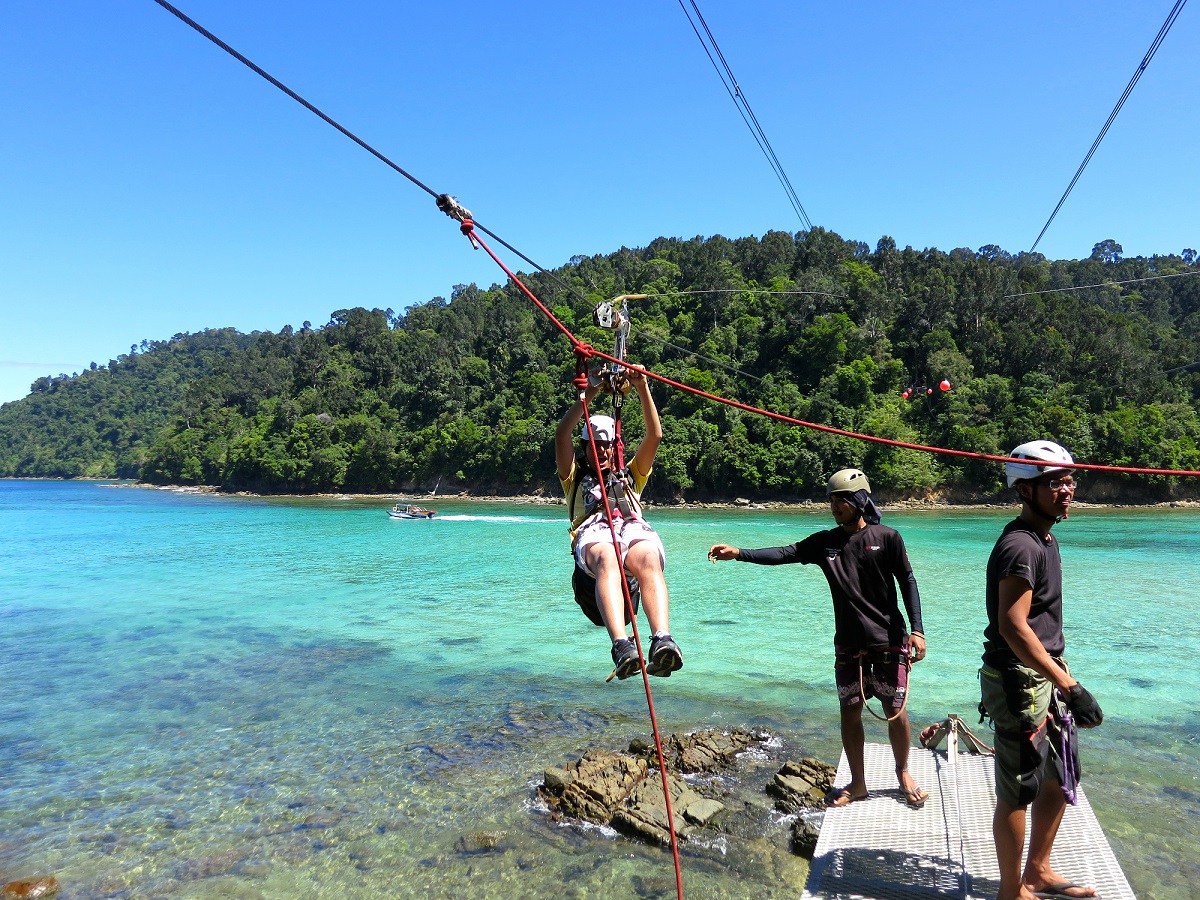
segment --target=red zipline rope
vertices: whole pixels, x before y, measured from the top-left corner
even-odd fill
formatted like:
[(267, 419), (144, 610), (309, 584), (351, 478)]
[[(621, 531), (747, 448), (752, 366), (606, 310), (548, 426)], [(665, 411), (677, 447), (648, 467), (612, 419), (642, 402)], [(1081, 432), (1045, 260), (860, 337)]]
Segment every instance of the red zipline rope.
[[(624, 563), (613, 517), (612, 509), (603, 477), (597, 479), (599, 483), (603, 505), (619, 569), (621, 588), (643, 679), (648, 708), (658, 759), (676, 878), (678, 900), (683, 900), (682, 872), (667, 770), (649, 679), (645, 656), (643, 652), (637, 622), (637, 618), (625, 573)], [(588, 425), (588, 442), (594, 470), (598, 473), (602, 473), (594, 430)], [(583, 405), (583, 421), (590, 423), (590, 411), (583, 392), (587, 385), (587, 374), (582, 372), (577, 381), (581, 378), (580, 399)], [(587, 358), (580, 353), (579, 358), (581, 365)]]
[[(1001, 462), (1017, 461), (1013, 457), (936, 447), (863, 434), (806, 421), (719, 396), (681, 383), (649, 371), (641, 369), (648, 377), (687, 393), (785, 423), (854, 439), (907, 449), (956, 457)], [(642, 650), (631, 598), (626, 581), (607, 492), (601, 479), (601, 489), (605, 511), (621, 571), (622, 588), (639, 657), (658, 757), (674, 860), (678, 898), (683, 900), (682, 874), (665, 762), (645, 660)], [(461, 221), (461, 232), (477, 247), (482, 247), (512, 281), (570, 342), (581, 363), (588, 358), (597, 358), (623, 365), (628, 364), (581, 341), (542, 303), (475, 232), (475, 225), (470, 218)], [(1076, 463), (1073, 467), (1084, 470), (1199, 477), (1200, 471), (1145, 468)], [(594, 467), (599, 471), (599, 459), (593, 437), (590, 441)], [(590, 417), (584, 400), (585, 421)]]
[[(1030, 464), (1030, 460), (1018, 460), (1008, 456), (936, 447), (859, 433), (822, 424), (809, 422), (726, 398), (698, 389), (643, 369), (648, 377), (682, 391), (719, 403), (789, 424), (859, 440), (935, 454), (998, 462), (1019, 462)], [(571, 342), (576, 353), (624, 365), (629, 364), (578, 340), (521, 281), (474, 232), (472, 222), (466, 219), (460, 228), (474, 243), (482, 247), (518, 287), (551, 321)], [(1200, 477), (1200, 471), (1116, 466), (1074, 462), (1073, 467), (1081, 470), (1191, 477)]]

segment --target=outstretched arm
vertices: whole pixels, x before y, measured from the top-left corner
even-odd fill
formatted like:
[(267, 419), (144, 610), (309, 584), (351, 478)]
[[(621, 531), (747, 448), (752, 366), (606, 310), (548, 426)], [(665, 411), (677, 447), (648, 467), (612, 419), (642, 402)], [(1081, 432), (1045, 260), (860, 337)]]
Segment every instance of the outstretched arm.
[(715, 563), (719, 560), (735, 560), (764, 565), (775, 565), (793, 563), (806, 563), (812, 561), (801, 552), (801, 543), (777, 547), (754, 549), (744, 549), (725, 544), (716, 544), (709, 551), (708, 558)]
[[(555, 451), (558, 474), (561, 480), (565, 480), (570, 474), (574, 461), (574, 432), (584, 413), (584, 402), (578, 398), (560, 420), (555, 433)], [(589, 385), (583, 394), (589, 404), (600, 394), (600, 385)]]
[(740, 554), (740, 549), (731, 545), (723, 544), (716, 544), (710, 550), (708, 554), (708, 559), (714, 563), (720, 560), (723, 561), (735, 560), (739, 558)]
[(657, 450), (662, 438), (662, 428), (656, 405), (649, 388), (648, 380), (643, 369), (639, 367), (626, 366), (626, 376), (637, 392), (641, 404), (645, 429), (645, 435), (634, 456), (633, 461), (638, 471), (644, 474), (651, 470)]

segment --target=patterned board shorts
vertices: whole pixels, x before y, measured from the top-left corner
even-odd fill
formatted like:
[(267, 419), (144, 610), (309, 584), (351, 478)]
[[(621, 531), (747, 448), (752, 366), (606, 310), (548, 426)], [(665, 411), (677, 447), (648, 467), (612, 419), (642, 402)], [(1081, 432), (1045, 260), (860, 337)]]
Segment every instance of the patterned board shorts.
[(1054, 691), (1053, 684), (1031, 668), (1015, 663), (1000, 669), (985, 665), (979, 671), (983, 708), (993, 721), (995, 733), (995, 779), (998, 798), (1017, 808), (1027, 807), (1037, 795), (1046, 778), (1062, 783), (1062, 764), (1058, 750), (1058, 726), (1049, 714)]
[(860, 678), (868, 699), (875, 697), (896, 709), (902, 704), (906, 696), (909, 676), (908, 655), (909, 642), (906, 638), (900, 648), (879, 648), (869, 651), (865, 659), (838, 647), (835, 663), (835, 678), (840, 704), (844, 709), (863, 702)]

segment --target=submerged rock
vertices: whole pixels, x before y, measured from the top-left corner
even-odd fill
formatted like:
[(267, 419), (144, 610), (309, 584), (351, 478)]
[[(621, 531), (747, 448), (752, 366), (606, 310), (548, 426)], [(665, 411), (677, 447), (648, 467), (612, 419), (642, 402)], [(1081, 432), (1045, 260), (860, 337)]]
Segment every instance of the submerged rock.
[(819, 835), (820, 826), (811, 818), (802, 816), (795, 820), (792, 826), (791, 837), (791, 850), (798, 855), (811, 860), (814, 855)]
[(489, 831), (475, 831), (460, 836), (455, 843), (455, 849), (459, 854), (468, 855), (487, 853), (501, 848), (502, 842), (506, 835), (506, 831), (498, 830)]
[(60, 887), (56, 878), (52, 876), (45, 878), (13, 881), (5, 884), (0, 889), (0, 900), (31, 900), (31, 898), (51, 898), (58, 895)]

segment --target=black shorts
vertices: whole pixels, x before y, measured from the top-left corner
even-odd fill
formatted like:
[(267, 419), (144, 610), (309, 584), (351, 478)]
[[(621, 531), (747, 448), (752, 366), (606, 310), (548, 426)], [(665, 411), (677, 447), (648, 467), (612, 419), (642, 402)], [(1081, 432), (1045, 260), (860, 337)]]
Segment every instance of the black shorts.
[[(595, 579), (579, 567), (575, 565), (572, 580), (575, 601), (593, 624), (603, 627), (604, 623), (597, 604), (595, 591), (596, 585)], [(640, 600), (640, 586), (636, 577), (626, 571), (626, 582), (629, 588), (634, 614), (638, 611)], [(626, 607), (625, 618), (625, 624), (629, 624), (631, 620), (630, 612)]]

